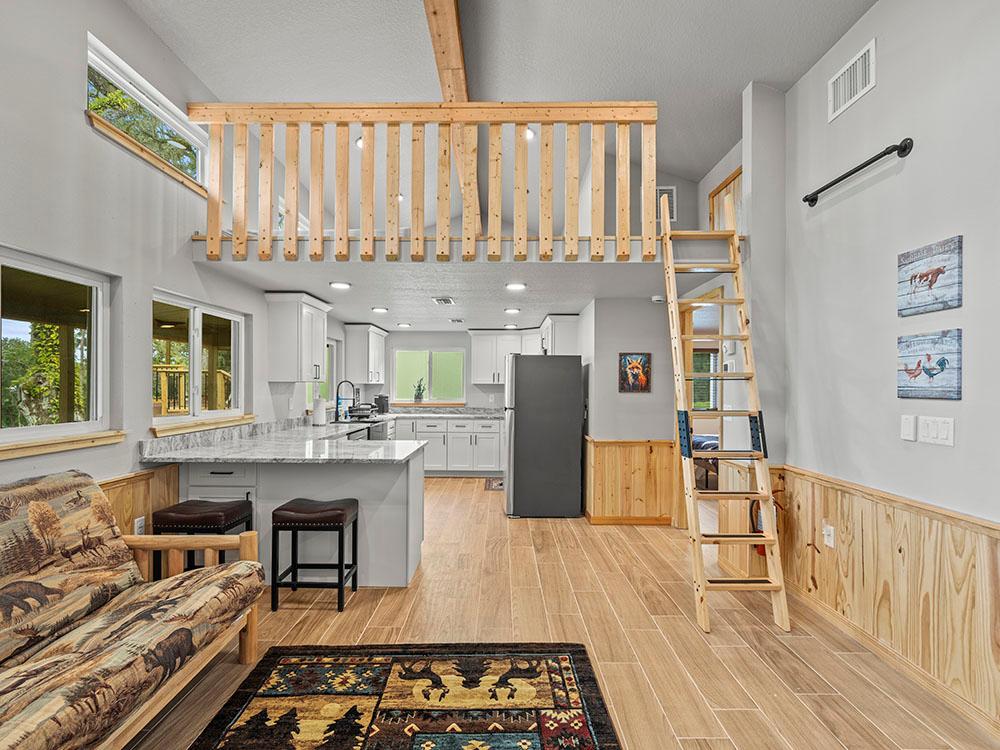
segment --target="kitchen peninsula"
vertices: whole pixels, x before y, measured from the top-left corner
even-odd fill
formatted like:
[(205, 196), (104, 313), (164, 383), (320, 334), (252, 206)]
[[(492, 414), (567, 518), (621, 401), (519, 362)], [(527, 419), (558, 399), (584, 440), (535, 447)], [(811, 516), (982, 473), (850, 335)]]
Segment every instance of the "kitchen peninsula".
[[(254, 528), (259, 531), (261, 560), (269, 571), (272, 509), (293, 498), (331, 499), (353, 497), (359, 500), (359, 585), (402, 587), (409, 584), (420, 561), (424, 506), (424, 442), (417, 440), (357, 440), (367, 433), (368, 424), (340, 423), (308, 427), (303, 420), (287, 420), (149, 440), (139, 445), (143, 463), (177, 463), (181, 465), (181, 498), (209, 500), (250, 499), (254, 505)], [(336, 536), (326, 533), (301, 533), (299, 558), (304, 562), (328, 562), (336, 559)], [(287, 547), (282, 552), (282, 569), (288, 564)], [(303, 581), (311, 576), (303, 570)]]

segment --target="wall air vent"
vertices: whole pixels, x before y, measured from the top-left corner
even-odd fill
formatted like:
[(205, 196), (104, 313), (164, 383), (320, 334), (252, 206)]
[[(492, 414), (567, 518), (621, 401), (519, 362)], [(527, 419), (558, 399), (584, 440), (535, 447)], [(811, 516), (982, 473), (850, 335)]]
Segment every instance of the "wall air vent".
[(435, 304), (448, 306), (456, 304), (453, 298), (446, 296), (438, 297), (431, 298)]
[(876, 42), (874, 38), (869, 44), (854, 57), (828, 81), (828, 122), (831, 122), (876, 85), (875, 50)]
[(668, 196), (669, 210), (669, 217), (671, 222), (676, 222), (677, 217), (676, 208), (676, 186), (657, 186), (656, 191), (656, 211), (657, 225), (660, 226), (662, 232), (662, 224), (660, 218), (660, 214), (661, 196), (665, 194)]

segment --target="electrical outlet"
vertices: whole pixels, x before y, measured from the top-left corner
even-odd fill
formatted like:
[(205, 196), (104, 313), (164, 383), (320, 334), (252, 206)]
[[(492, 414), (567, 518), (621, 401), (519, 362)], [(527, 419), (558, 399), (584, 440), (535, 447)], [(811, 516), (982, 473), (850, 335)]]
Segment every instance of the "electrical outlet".
[(900, 436), (902, 440), (909, 441), (917, 441), (916, 420), (915, 415), (902, 415), (901, 417)]
[(133, 526), (133, 533), (136, 535), (141, 535), (145, 534), (145, 517), (139, 517), (134, 519)]
[(954, 419), (945, 417), (931, 417), (919, 416), (918, 421), (918, 441), (923, 443), (947, 446), (954, 446)]
[(835, 530), (832, 525), (824, 521), (822, 529), (823, 537), (824, 546), (831, 548), (835, 548)]
[(495, 404), (495, 394), (489, 394), (489, 403), (491, 406)]

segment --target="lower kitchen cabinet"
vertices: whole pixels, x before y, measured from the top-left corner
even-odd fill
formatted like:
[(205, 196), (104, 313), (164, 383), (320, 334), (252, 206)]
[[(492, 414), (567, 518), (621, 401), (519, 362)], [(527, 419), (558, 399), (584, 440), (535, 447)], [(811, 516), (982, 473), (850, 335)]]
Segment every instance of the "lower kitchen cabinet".
[(473, 450), (473, 469), (477, 471), (498, 471), (500, 467), (500, 433), (476, 433), (474, 437)]
[(416, 440), (427, 441), (424, 450), (424, 470), (448, 470), (448, 453), (447, 434), (442, 432), (418, 432), (414, 435)]
[(416, 440), (416, 420), (412, 418), (396, 418), (393, 423), (395, 427), (395, 440)]
[(460, 470), (471, 470), (474, 465), (474, 435), (470, 432), (448, 433), (447, 469), (451, 471)]

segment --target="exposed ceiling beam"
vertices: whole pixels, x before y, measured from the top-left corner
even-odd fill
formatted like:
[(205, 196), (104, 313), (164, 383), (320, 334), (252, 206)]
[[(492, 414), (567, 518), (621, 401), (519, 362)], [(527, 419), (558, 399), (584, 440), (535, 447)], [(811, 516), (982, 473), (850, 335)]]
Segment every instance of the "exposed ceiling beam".
[[(447, 102), (468, 102), (469, 100), (458, 6), (458, 0), (424, 0), (425, 11), (436, 61), (443, 100)], [(452, 142), (455, 146), (455, 157), (457, 161), (457, 169), (464, 196), (465, 182), (463, 178), (464, 150), (462, 140), (463, 129), (459, 127), (452, 127)], [(481, 210), (479, 200), (478, 185), (474, 183), (471, 188), (474, 192), (473, 201), (476, 208), (476, 234), (482, 234)]]

